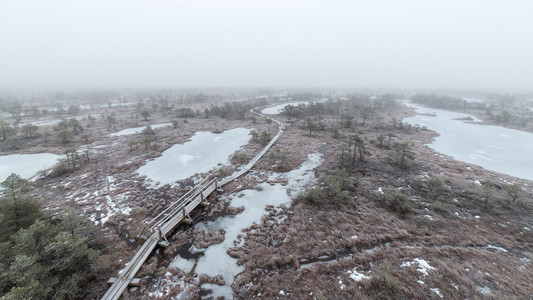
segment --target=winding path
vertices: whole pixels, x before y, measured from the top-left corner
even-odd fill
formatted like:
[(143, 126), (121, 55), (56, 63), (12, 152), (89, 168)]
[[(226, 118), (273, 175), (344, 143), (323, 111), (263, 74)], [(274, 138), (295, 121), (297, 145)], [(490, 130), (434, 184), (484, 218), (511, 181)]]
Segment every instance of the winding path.
[[(215, 178), (209, 181), (205, 180), (201, 182), (179, 199), (171, 204), (162, 212), (147, 224), (139, 236), (147, 240), (145, 242), (125, 268), (120, 272), (116, 278), (112, 278), (107, 282), (112, 284), (101, 299), (119, 299), (129, 285), (137, 284), (141, 281), (134, 277), (156, 247), (157, 245), (166, 246), (169, 244), (166, 238), (173, 230), (176, 226), (183, 222), (191, 222), (189, 215), (198, 205), (207, 204), (206, 199), (213, 192), (221, 189), (221, 187), (248, 172), (257, 162), (266, 153), (282, 134), (285, 128), (284, 124), (279, 121), (251, 110), (252, 113), (271, 120), (278, 124), (278, 133), (272, 139), (245, 167), (220, 181)], [(146, 231), (147, 236), (141, 236)]]

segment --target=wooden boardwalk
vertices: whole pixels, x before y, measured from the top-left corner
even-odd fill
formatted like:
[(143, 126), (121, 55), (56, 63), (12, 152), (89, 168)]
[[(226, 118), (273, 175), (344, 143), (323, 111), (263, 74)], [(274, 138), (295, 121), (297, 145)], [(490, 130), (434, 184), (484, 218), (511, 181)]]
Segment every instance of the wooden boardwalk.
[(112, 284), (101, 299), (119, 299), (124, 292), (133, 282), (138, 283), (139, 281), (135, 277), (140, 268), (148, 258), (157, 245), (168, 246), (167, 236), (172, 233), (175, 227), (183, 222), (192, 222), (189, 215), (199, 204), (207, 204), (206, 198), (215, 191), (220, 190), (222, 186), (232, 181), (251, 170), (251, 169), (273, 145), (283, 133), (284, 129), (284, 124), (276, 120), (258, 113), (252, 110), (252, 113), (271, 120), (278, 124), (278, 132), (270, 142), (243, 168), (229, 176), (219, 181), (215, 178), (209, 181), (205, 179), (199, 183), (192, 189), (176, 201), (171, 204), (162, 212), (148, 223), (140, 234), (141, 238), (145, 239), (145, 242), (132, 259), (118, 275), (116, 278), (112, 278), (107, 282)]

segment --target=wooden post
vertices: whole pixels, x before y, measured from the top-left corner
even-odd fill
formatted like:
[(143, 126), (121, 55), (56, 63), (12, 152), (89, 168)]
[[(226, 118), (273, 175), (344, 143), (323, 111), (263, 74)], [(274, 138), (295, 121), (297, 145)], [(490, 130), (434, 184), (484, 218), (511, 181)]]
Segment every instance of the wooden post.
[(162, 241), (162, 236), (161, 227), (158, 227), (159, 241)]
[(215, 190), (218, 192), (223, 192), (222, 188), (219, 186), (219, 184), (218, 179), (215, 179)]
[(182, 209), (183, 217), (181, 221), (188, 224), (192, 224), (193, 222), (189, 215), (186, 212), (185, 208)]

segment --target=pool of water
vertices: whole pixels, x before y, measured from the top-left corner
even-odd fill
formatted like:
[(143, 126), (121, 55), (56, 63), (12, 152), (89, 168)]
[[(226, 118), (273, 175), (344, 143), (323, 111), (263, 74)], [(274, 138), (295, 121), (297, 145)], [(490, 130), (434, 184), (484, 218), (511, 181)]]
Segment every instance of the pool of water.
[[(142, 127), (129, 128), (113, 133), (109, 134), (109, 136), (121, 136), (135, 134), (140, 133), (147, 127), (145, 126), (140, 126)], [(171, 123), (161, 123), (163, 124), (158, 124), (150, 125), (152, 129), (162, 128), (164, 127), (168, 127), (172, 125)]]
[[(227, 284), (223, 286), (206, 284), (202, 286), (213, 290), (213, 293), (207, 296), (216, 298), (223, 295), (226, 299), (233, 299), (233, 293), (231, 287), (235, 276), (244, 270), (243, 266), (237, 265), (237, 260), (228, 255), (226, 251), (230, 248), (235, 247), (235, 242), (242, 243), (237, 237), (245, 229), (256, 223), (260, 223), (262, 217), (268, 213), (265, 209), (267, 205), (273, 205), (277, 207), (283, 204), (288, 204), (292, 201), (288, 191), (294, 196), (315, 178), (313, 170), (322, 163), (321, 154), (310, 154), (308, 158), (298, 169), (285, 173), (271, 175), (270, 180), (279, 177), (287, 178), (288, 182), (286, 186), (279, 183), (274, 184), (264, 183), (258, 184), (255, 188), (245, 190), (229, 195), (227, 199), (231, 206), (237, 207), (244, 206), (244, 211), (239, 214), (220, 217), (213, 221), (206, 223), (199, 223), (194, 226), (199, 229), (214, 231), (221, 229), (225, 231), (225, 238), (222, 243), (213, 245), (205, 249), (195, 249), (195, 251), (203, 251), (204, 255), (199, 258), (195, 271), (196, 273), (214, 276), (221, 275)], [(173, 262), (172, 266), (177, 267), (188, 272), (192, 266), (191, 261), (177, 256)]]
[(465, 114), (427, 108), (416, 105), (409, 104), (419, 114), (425, 114), (404, 119), (403, 121), (412, 125), (417, 124), (424, 126), (441, 134), (429, 146), (436, 151), (450, 156), (461, 161), (478, 165), (486, 169), (533, 181), (533, 134), (526, 132), (496, 126), (484, 125), (457, 119), (471, 118), (476, 121), (475, 117)]
[(242, 146), (248, 144), (250, 137), (250, 129), (242, 128), (236, 128), (217, 134), (206, 132), (198, 132), (186, 143), (175, 145), (163, 152), (161, 156), (148, 162), (136, 171), (141, 175), (145, 175), (154, 182), (162, 185), (175, 183), (177, 181), (186, 179), (198, 173), (204, 173), (212, 170), (220, 165), (230, 165), (229, 157)]
[(39, 153), (35, 154), (16, 154), (0, 156), (0, 182), (5, 180), (10, 175), (14, 172), (23, 178), (28, 179), (35, 175), (38, 171), (52, 167), (58, 162), (57, 160), (60, 156), (48, 153)]
[(264, 114), (277, 114), (281, 113), (284, 108), (289, 105), (298, 106), (296, 105), (302, 104), (306, 104), (310, 102), (306, 101), (304, 102), (295, 102), (287, 103), (271, 107), (263, 109), (261, 112)]

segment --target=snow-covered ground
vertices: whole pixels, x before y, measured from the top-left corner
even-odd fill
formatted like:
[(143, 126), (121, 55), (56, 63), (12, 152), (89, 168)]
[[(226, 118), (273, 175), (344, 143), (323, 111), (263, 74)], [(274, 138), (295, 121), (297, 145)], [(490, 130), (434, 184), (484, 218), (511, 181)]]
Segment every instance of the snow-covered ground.
[[(109, 136), (120, 136), (129, 135), (133, 134), (140, 133), (146, 128), (146, 126), (142, 126), (142, 127), (129, 128), (113, 133), (109, 134)], [(154, 129), (172, 126), (172, 124), (170, 123), (161, 123), (163, 124), (158, 124), (150, 125), (152, 129)]]
[(38, 171), (52, 167), (57, 163), (58, 155), (47, 153), (38, 153), (36, 154), (16, 154), (0, 156), (0, 181), (4, 180), (13, 173), (15, 173), (24, 178), (28, 179), (35, 175)]
[[(109, 185), (109, 193), (105, 190), (97, 190), (73, 189), (65, 194), (65, 198), (70, 201), (73, 201), (80, 205), (85, 212), (88, 210), (97, 212), (92, 212), (88, 213), (90, 219), (96, 224), (103, 224), (116, 215), (129, 215), (132, 209), (128, 200), (129, 192), (118, 193), (114, 192), (119, 188), (120, 183), (117, 183), (113, 176), (107, 176), (106, 178)], [(83, 174), (76, 178), (76, 180), (87, 180), (88, 174)], [(72, 181), (62, 181), (61, 184), (66, 187), (70, 185)], [(53, 188), (58, 188), (54, 186)]]
[(151, 161), (140, 167), (137, 171), (140, 175), (144, 175), (155, 183), (163, 184), (171, 184), (177, 181), (189, 178), (195, 174), (208, 172), (220, 165), (230, 165), (229, 157), (242, 146), (248, 144), (250, 137), (250, 129), (242, 128), (236, 128), (217, 134), (206, 132), (198, 132), (187, 142), (183, 144), (178, 144), (163, 152), (161, 156)]
[[(228, 255), (226, 251), (235, 246), (234, 242), (239, 240), (237, 236), (242, 234), (242, 230), (260, 222), (262, 217), (268, 213), (265, 209), (267, 205), (277, 206), (290, 203), (291, 199), (288, 190), (294, 195), (315, 178), (312, 170), (322, 163), (322, 158), (320, 154), (311, 154), (306, 161), (298, 169), (285, 173), (270, 175), (271, 180), (279, 177), (288, 179), (288, 184), (285, 186), (279, 183), (274, 184), (262, 183), (255, 188), (242, 191), (228, 196), (231, 206), (237, 207), (244, 206), (245, 208), (243, 212), (234, 216), (224, 216), (206, 224), (202, 223), (197, 224), (195, 228), (213, 231), (222, 229), (226, 232), (224, 242), (208, 247), (198, 261), (195, 272), (199, 274), (206, 274), (210, 276), (221, 275), (226, 283), (224, 286), (212, 285), (205, 286), (213, 290), (213, 294), (208, 295), (216, 298), (223, 295), (227, 299), (233, 299), (231, 285), (236, 275), (244, 270), (244, 267), (237, 265), (237, 260)], [(176, 257), (173, 266), (188, 268), (190, 264), (180, 257)]]
[(492, 126), (466, 122), (457, 119), (470, 117), (476, 120), (473, 116), (441, 110), (411, 105), (419, 114), (433, 114), (432, 116), (426, 115), (418, 115), (402, 120), (410, 124), (418, 124), (441, 134), (429, 146), (436, 151), (451, 156), (455, 159), (469, 163), (475, 164), (487, 169), (526, 179), (533, 180), (533, 155), (533, 134), (497, 126)]

